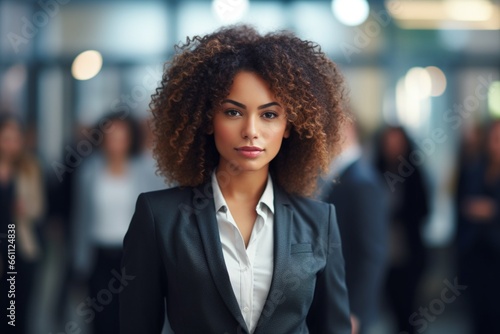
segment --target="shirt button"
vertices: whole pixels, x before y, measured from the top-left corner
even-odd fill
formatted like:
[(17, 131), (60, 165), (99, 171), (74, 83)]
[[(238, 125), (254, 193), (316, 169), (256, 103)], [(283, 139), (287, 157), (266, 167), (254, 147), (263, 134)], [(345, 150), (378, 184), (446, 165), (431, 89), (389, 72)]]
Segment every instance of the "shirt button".
[(243, 310), (243, 312), (247, 313), (248, 311), (249, 313), (249, 307), (244, 307)]
[(248, 267), (246, 266), (242, 268), (242, 271), (245, 272), (248, 270)]

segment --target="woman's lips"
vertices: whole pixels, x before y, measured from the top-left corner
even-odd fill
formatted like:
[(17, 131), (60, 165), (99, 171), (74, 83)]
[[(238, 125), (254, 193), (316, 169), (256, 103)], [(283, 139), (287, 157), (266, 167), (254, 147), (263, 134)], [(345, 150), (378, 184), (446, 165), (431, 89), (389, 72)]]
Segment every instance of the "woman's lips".
[(241, 155), (247, 158), (255, 158), (262, 154), (264, 150), (262, 148), (253, 146), (246, 146), (242, 147), (236, 148), (236, 151)]

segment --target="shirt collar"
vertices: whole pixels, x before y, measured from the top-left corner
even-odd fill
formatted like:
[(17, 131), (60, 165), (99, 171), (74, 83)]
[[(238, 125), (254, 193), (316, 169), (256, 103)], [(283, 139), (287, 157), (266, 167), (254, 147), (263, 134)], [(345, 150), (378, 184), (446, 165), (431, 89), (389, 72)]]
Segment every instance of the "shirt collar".
[[(270, 175), (268, 173), (268, 177), (266, 187), (258, 203), (257, 208), (262, 208), (263, 205), (267, 206), (273, 215), (274, 213), (274, 198), (273, 183)], [(213, 190), (214, 200), (216, 212), (222, 209), (225, 211), (227, 210), (227, 204), (222, 193), (217, 179), (215, 175), (215, 171), (212, 172), (211, 181)]]

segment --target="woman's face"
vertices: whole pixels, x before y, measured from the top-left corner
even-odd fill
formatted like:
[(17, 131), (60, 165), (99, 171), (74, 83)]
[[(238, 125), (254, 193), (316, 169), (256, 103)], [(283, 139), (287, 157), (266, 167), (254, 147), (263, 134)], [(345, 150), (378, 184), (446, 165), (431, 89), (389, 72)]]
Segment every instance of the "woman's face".
[(220, 165), (236, 167), (240, 171), (257, 171), (268, 167), (269, 163), (279, 152), (283, 138), (289, 137), (289, 130), (284, 106), (275, 98), (268, 85), (261, 77), (254, 73), (243, 70), (235, 75), (229, 94), (223, 101), (221, 107), (214, 111), (213, 122), (213, 127), (215, 143), (220, 156)]
[(105, 152), (109, 157), (118, 158), (122, 158), (127, 156), (130, 148), (131, 142), (131, 137), (129, 129), (126, 123), (118, 120), (113, 120), (111, 125), (105, 136), (103, 146)]
[(2, 129), (0, 129), (0, 159), (8, 161), (14, 161), (20, 154), (22, 150), (23, 146), (23, 140), (21, 131), (18, 124), (14, 121), (10, 121), (4, 125)]
[(383, 151), (386, 159), (391, 160), (396, 160), (399, 156), (404, 155), (407, 149), (407, 145), (406, 140), (404, 136), (399, 129), (390, 129), (385, 134), (383, 138)]

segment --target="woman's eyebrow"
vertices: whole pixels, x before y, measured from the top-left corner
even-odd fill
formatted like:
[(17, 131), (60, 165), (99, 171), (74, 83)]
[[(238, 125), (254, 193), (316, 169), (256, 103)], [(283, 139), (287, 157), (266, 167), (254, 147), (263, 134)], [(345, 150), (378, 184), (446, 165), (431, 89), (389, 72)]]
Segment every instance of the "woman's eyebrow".
[(243, 104), (230, 99), (226, 99), (221, 102), (223, 103), (230, 103), (235, 105), (243, 109), (246, 109), (246, 106)]
[[(230, 99), (226, 99), (221, 102), (223, 103), (230, 103), (235, 105), (243, 109), (246, 109), (246, 106), (243, 104)], [(266, 104), (265, 104), (258, 107), (259, 110), (267, 108), (275, 105), (281, 107), (279, 103), (275, 102), (271, 102)]]
[(281, 107), (279, 103), (275, 102), (272, 102), (265, 104), (258, 107), (259, 111), (261, 109), (264, 109), (274, 105)]

